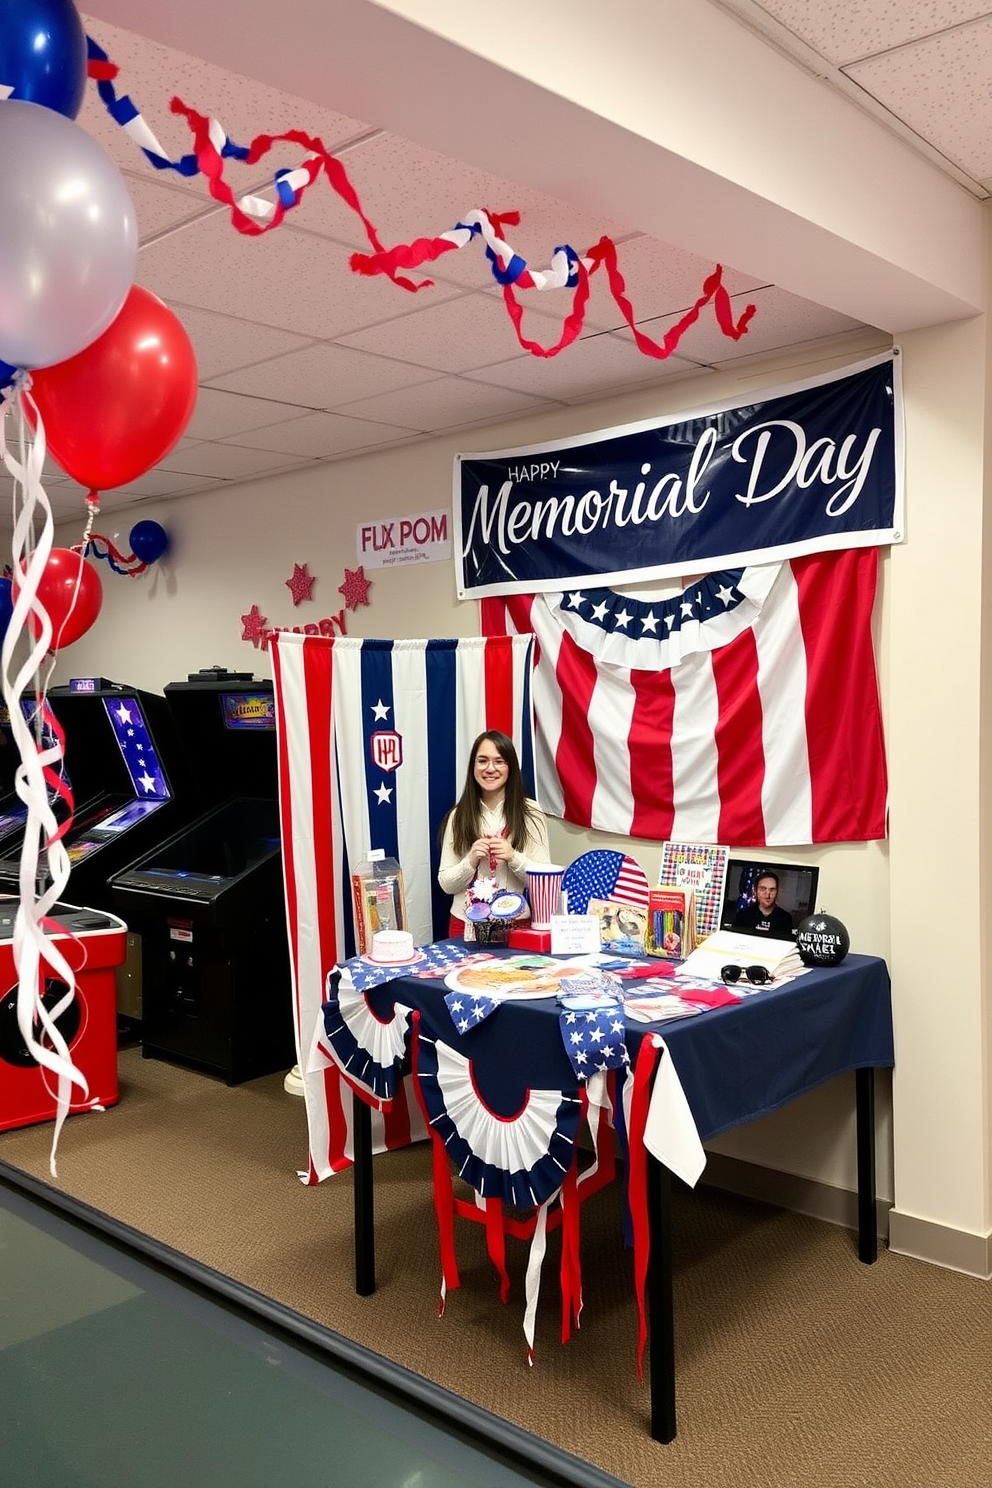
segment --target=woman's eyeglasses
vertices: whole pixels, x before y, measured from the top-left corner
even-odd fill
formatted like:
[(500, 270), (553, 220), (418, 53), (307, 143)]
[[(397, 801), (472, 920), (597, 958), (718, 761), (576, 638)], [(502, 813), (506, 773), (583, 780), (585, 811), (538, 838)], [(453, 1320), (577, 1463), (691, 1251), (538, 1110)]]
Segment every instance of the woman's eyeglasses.
[(724, 982), (732, 985), (738, 983), (742, 978), (752, 985), (760, 986), (769, 984), (773, 979), (767, 968), (759, 965), (744, 967), (737, 965), (726, 965), (721, 970), (721, 977)]

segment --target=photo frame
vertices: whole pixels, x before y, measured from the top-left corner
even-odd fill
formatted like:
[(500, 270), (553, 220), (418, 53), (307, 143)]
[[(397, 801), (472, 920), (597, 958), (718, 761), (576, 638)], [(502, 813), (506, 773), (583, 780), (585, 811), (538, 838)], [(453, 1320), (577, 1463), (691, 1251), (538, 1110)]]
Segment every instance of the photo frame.
[(756, 903), (755, 887), (760, 877), (774, 876), (779, 881), (774, 907), (788, 913), (792, 924), (789, 930), (780, 930), (774, 938), (794, 936), (801, 921), (814, 912), (818, 884), (819, 868), (804, 865), (762, 862), (740, 858), (731, 858), (728, 863), (720, 923), (721, 929), (767, 937), (771, 932), (740, 922), (740, 915), (746, 915)]

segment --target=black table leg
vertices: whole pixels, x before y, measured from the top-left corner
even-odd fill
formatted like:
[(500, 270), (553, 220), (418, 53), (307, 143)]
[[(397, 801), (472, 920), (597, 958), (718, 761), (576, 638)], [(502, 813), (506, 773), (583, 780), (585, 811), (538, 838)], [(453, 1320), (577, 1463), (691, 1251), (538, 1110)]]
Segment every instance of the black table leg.
[(859, 1260), (867, 1264), (875, 1263), (877, 1256), (876, 1169), (875, 1158), (875, 1099), (874, 1068), (867, 1067), (855, 1069), (856, 1093), (856, 1127), (858, 1206), (858, 1248)]
[(647, 1193), (650, 1245), (647, 1291), (650, 1328), (649, 1345), (649, 1367), (651, 1402), (651, 1437), (662, 1443), (670, 1443), (676, 1435), (674, 1325), (671, 1206), (671, 1174), (665, 1166), (648, 1152), (647, 1157)]
[(353, 1093), (353, 1148), (354, 1160), (353, 1175), (354, 1197), (355, 1273), (356, 1293), (361, 1296), (373, 1295), (376, 1287), (375, 1269), (374, 1201), (371, 1109), (357, 1094)]

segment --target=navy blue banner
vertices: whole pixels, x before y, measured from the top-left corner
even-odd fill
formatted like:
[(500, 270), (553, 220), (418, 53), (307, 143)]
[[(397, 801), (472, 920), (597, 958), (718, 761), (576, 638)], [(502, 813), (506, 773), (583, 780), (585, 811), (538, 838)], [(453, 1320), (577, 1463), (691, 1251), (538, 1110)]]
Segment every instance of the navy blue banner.
[(899, 542), (903, 537), (902, 410), (899, 355), (896, 351), (843, 372), (766, 394), (756, 403), (717, 407), (671, 420), (654, 420), (517, 450), (455, 457), (454, 516), (459, 598), (556, 591), (576, 582), (627, 583), (777, 560), (823, 550)]

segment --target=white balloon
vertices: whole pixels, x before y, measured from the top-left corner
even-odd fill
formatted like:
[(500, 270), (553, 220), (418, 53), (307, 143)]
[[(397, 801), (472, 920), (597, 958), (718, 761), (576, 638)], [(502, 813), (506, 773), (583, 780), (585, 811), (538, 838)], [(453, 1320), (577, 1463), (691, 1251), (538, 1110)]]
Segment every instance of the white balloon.
[(121, 173), (103, 149), (81, 127), (61, 113), (31, 102), (8, 99), (0, 103), (0, 359), (17, 368), (44, 368), (67, 359), (93, 342), (116, 317), (134, 280), (138, 238), (135, 212)]

